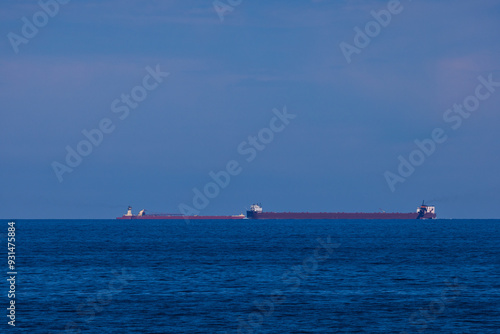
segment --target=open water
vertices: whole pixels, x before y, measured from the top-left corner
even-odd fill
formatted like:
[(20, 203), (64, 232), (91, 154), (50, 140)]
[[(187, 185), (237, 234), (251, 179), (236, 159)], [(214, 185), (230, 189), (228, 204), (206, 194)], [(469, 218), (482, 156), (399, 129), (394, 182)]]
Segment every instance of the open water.
[(188, 224), (184, 221), (57, 220), (16, 220), (16, 237), (15, 328), (8, 324), (9, 289), (7, 259), (7, 220), (0, 222), (4, 257), (1, 302), (4, 310), (2, 333), (322, 333), (500, 333), (500, 220), (373, 221), (353, 220), (192, 221)]

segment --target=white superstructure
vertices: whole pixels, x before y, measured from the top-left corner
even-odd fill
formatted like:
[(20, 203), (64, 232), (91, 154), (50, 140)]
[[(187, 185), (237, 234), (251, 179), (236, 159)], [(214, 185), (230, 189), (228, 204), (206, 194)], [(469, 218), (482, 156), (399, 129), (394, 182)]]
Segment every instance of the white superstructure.
[(417, 208), (416, 212), (419, 213), (423, 208), (425, 211), (425, 213), (435, 213), (435, 206), (431, 206), (423, 205), (422, 206)]
[(133, 216), (132, 212), (132, 208), (130, 205), (128, 208), (127, 214), (123, 215), (125, 216), (129, 217), (127, 216)]
[(263, 211), (261, 206), (257, 204), (252, 204), (250, 207), (250, 211), (261, 213), (263, 212), (261, 211)]

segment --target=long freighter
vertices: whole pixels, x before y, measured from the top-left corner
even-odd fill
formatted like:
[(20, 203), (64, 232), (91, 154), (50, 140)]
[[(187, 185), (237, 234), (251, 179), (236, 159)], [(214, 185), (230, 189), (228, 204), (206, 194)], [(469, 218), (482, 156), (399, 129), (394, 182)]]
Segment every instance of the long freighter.
[(357, 213), (335, 212), (331, 213), (327, 212), (309, 213), (311, 212), (264, 212), (260, 204), (253, 204), (247, 212), (247, 218), (250, 219), (382, 219), (436, 219), (435, 206), (425, 205), (423, 201), (421, 206), (417, 208), (416, 213), (401, 213), (397, 212), (393, 213), (382, 212), (364, 213)]
[(257, 204), (253, 204), (247, 212), (246, 218), (243, 214), (238, 215), (200, 216), (196, 215), (188, 216), (180, 214), (146, 214), (145, 210), (141, 210), (137, 215), (132, 214), (132, 209), (129, 205), (127, 214), (115, 219), (166, 219), (211, 220), (248, 219), (382, 219), (436, 219), (435, 206), (423, 204), (417, 208), (416, 213), (398, 213), (376, 212), (370, 213), (322, 212), (313, 213), (309, 212), (264, 212), (261, 205)]
[(177, 220), (181, 219), (192, 220), (210, 220), (233, 219), (242, 219), (246, 218), (244, 214), (227, 216), (228, 215), (214, 216), (199, 216), (197, 215), (189, 216), (181, 214), (146, 214), (145, 210), (141, 210), (137, 215), (132, 214), (132, 207), (129, 205), (127, 213), (120, 217), (115, 218), (118, 219), (124, 219), (128, 220), (133, 219), (172, 219)]

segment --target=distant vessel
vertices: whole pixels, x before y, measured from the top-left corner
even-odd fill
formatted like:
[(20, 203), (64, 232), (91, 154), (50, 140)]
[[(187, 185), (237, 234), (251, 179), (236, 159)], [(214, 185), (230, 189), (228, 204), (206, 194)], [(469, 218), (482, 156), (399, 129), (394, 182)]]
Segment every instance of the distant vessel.
[(365, 213), (361, 212), (357, 213), (335, 212), (331, 213), (327, 212), (309, 213), (311, 212), (263, 212), (262, 208), (260, 204), (253, 204), (247, 212), (247, 218), (250, 219), (436, 219), (435, 206), (427, 205), (423, 202), (421, 206), (417, 208), (416, 213), (401, 213), (397, 212), (393, 213), (381, 212)]
[(143, 209), (136, 216), (132, 212), (132, 207), (129, 205), (127, 213), (115, 219), (177, 219), (200, 220), (206, 220), (211, 219), (215, 220), (242, 219), (436, 219), (435, 206), (427, 205), (423, 202), (421, 206), (417, 208), (416, 213), (388, 213), (384, 211), (380, 212), (366, 213), (360, 212), (356, 213), (336, 212), (319, 212), (315, 213), (305, 212), (264, 212), (260, 204), (253, 204), (247, 212), (246, 216), (242, 214), (229, 216), (227, 215), (207, 216), (175, 214), (165, 214), (163, 213), (149, 214)]
[(127, 213), (120, 217), (115, 218), (118, 219), (179, 219), (198, 220), (202, 219), (203, 220), (214, 219), (218, 220), (223, 219), (242, 219), (247, 218), (242, 214), (238, 215), (224, 216), (226, 215), (218, 216), (202, 216), (194, 215), (190, 216), (181, 214), (165, 214), (161, 213), (151, 214), (146, 214), (146, 212), (143, 208), (137, 215), (132, 215), (132, 206), (129, 206)]

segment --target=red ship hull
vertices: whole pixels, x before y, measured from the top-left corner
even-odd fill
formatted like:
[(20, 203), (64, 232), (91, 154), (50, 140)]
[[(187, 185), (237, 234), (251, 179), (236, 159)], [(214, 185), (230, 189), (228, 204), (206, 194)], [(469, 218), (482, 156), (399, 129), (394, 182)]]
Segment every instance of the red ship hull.
[(413, 220), (422, 219), (436, 219), (435, 206), (424, 205), (424, 201), (421, 206), (417, 208), (416, 213), (404, 213), (394, 212), (396, 213), (378, 212), (367, 213), (361, 212), (354, 213), (338, 212), (321, 212), (317, 213), (303, 212), (264, 212), (260, 204), (252, 204), (249, 211), (247, 211), (247, 218), (252, 219), (330, 219), (377, 219), (381, 220), (392, 219), (409, 219)]
[(343, 213), (345, 212), (327, 213), (291, 212), (256, 212), (248, 211), (247, 215), (249, 219), (382, 219), (436, 219), (436, 214), (427, 213), (423, 216), (419, 218), (419, 214), (417, 213), (366, 213)]
[(124, 220), (140, 219), (153, 220), (151, 219), (160, 220), (235, 220), (248, 218), (249, 219), (340, 219), (377, 219), (381, 220), (392, 219), (409, 219), (413, 220), (422, 219), (436, 219), (435, 206), (424, 205), (424, 201), (415, 213), (401, 213), (397, 212), (393, 213), (382, 212), (364, 213), (357, 212), (357, 213), (336, 212), (332, 213), (326, 212), (313, 213), (307, 212), (263, 212), (262, 207), (258, 204), (252, 204), (249, 211), (247, 213), (246, 217), (242, 214), (229, 216), (225, 215), (209, 216), (205, 216), (174, 214), (163, 213), (151, 214), (146, 214), (145, 210), (141, 210), (137, 215), (132, 215), (132, 207), (129, 205), (127, 214), (116, 218)]
[(141, 219), (152, 220), (150, 219), (167, 220), (183, 220), (181, 219), (188, 220), (225, 220), (244, 219), (244, 216), (194, 216), (172, 215), (164, 215), (166, 216), (158, 215), (145, 215), (141, 216), (125, 216), (117, 217), (116, 219), (130, 220)]
[(144, 209), (140, 211), (137, 215), (132, 214), (132, 207), (129, 205), (127, 214), (116, 218), (122, 220), (133, 220), (137, 219), (146, 220), (199, 220), (227, 220), (242, 219), (246, 218), (243, 214), (237, 215), (221, 215), (209, 216), (189, 215), (166, 213), (160, 213), (146, 214)]

